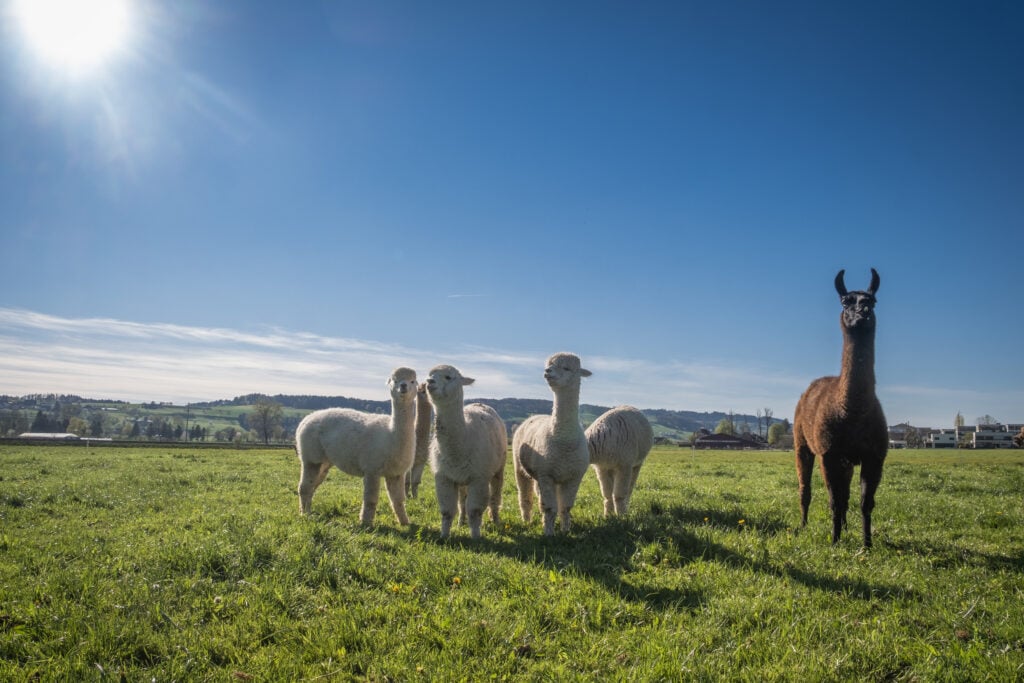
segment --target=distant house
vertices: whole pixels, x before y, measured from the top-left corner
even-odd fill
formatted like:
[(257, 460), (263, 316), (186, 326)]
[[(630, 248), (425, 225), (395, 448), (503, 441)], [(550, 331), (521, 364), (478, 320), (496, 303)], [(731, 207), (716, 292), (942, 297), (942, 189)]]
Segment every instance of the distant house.
[(998, 424), (993, 424), (973, 426), (961, 426), (956, 428), (956, 436), (957, 444), (965, 447), (977, 449), (1004, 448), (1015, 448), (1013, 438), (1019, 431), (1021, 425), (1006, 425)]
[(925, 446), (928, 448), (955, 448), (957, 445), (957, 436), (956, 429), (939, 429), (937, 430), (932, 430), (925, 440)]
[(755, 441), (740, 436), (727, 434), (704, 434), (695, 439), (693, 446), (694, 449), (734, 450), (741, 450), (762, 449), (763, 445)]

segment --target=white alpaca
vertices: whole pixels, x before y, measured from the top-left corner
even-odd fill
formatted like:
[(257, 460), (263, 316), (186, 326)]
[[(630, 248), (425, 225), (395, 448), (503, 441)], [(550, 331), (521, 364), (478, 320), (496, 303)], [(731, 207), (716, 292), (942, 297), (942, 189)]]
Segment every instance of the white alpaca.
[(604, 501), (604, 512), (606, 516), (613, 514), (623, 515), (627, 513), (631, 496), (641, 467), (653, 444), (653, 430), (648, 420), (641, 411), (631, 406), (618, 406), (607, 411), (595, 420), (586, 430), (590, 461), (597, 476)]
[(556, 513), (560, 515), (562, 532), (570, 531), (571, 513), (581, 481), (589, 465), (589, 454), (586, 438), (579, 419), (579, 399), (581, 378), (591, 376), (591, 372), (581, 367), (580, 358), (570, 353), (558, 353), (548, 359), (544, 377), (554, 394), (553, 415), (534, 415), (526, 419), (514, 433), (512, 446), (520, 509), (523, 520), (528, 522), (531, 518), (535, 491), (539, 499), (543, 518), (545, 535), (553, 535)]
[(407, 497), (417, 498), (424, 469), (428, 460), (431, 435), (432, 417), (432, 409), (426, 393), (426, 383), (419, 385), (417, 392), (415, 431), (416, 442), (413, 462), (412, 466), (405, 479)]
[(416, 373), (411, 369), (402, 367), (394, 370), (388, 380), (392, 411), (390, 416), (366, 413), (351, 409), (337, 408), (316, 411), (304, 417), (296, 432), (296, 446), (301, 464), (301, 474), (298, 488), (301, 514), (309, 514), (314, 492), (323, 481), (332, 465), (346, 473), (363, 478), (363, 500), (360, 519), (365, 526), (373, 523), (379, 496), (380, 478), (384, 477), (389, 500), (399, 524), (408, 525), (409, 521), (405, 508), (404, 478), (413, 461), (415, 439), (414, 428), (415, 419)]
[(457, 369), (447, 364), (432, 368), (426, 382), (427, 393), (435, 414), (434, 433), (430, 447), (430, 464), (434, 473), (436, 493), (441, 515), (441, 538), (447, 538), (457, 513), (460, 520), (468, 518), (471, 538), (479, 538), (484, 508), (489, 507), (492, 522), (498, 524), (507, 446), (507, 432), (503, 421), (491, 407), (477, 403), (464, 406), (463, 387), (474, 382), (473, 378), (463, 377)]

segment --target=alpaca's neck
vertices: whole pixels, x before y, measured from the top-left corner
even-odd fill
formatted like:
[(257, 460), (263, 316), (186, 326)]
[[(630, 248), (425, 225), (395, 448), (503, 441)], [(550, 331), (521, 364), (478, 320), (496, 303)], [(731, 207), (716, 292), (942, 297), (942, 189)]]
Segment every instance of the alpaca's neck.
[(844, 340), (840, 381), (840, 392), (842, 401), (848, 408), (861, 404), (866, 397), (873, 396), (875, 391), (874, 355), (874, 331), (863, 333), (854, 333), (844, 330)]
[(417, 443), (426, 442), (426, 439), (429, 435), (431, 424), (431, 406), (429, 400), (422, 395), (417, 397), (416, 410), (415, 430), (417, 438)]
[(575, 435), (580, 428), (579, 413), (579, 386), (571, 387), (561, 387), (554, 395), (552, 418), (552, 428), (555, 433), (563, 433)]
[(411, 401), (403, 401), (393, 398), (391, 402), (391, 407), (390, 430), (397, 435), (401, 441), (415, 438), (415, 403)]
[(440, 443), (444, 445), (461, 443), (464, 439), (467, 428), (461, 396), (458, 401), (453, 401), (441, 406), (434, 405), (434, 429), (436, 437)]

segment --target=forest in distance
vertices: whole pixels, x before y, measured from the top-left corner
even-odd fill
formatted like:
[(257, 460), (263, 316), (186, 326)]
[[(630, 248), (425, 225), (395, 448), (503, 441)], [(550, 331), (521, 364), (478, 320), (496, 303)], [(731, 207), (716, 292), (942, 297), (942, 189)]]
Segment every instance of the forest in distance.
[[(179, 405), (156, 402), (133, 403), (117, 400), (83, 398), (76, 395), (35, 394), (24, 396), (0, 396), (0, 436), (14, 437), (24, 433), (71, 433), (82, 437), (142, 440), (235, 442), (251, 440), (260, 443), (290, 441), (299, 422), (309, 412), (330, 407), (341, 407), (382, 414), (390, 410), (390, 402), (337, 396), (247, 394), (230, 399)], [(766, 442), (771, 425), (780, 424), (788, 430), (788, 421), (775, 418), (770, 407), (752, 416), (722, 411), (708, 412), (644, 409), (658, 439), (663, 442), (689, 443), (695, 433), (727, 432)], [(503, 398), (473, 400), (492, 406), (512, 430), (531, 414), (550, 414), (552, 400)], [(611, 407), (581, 404), (581, 420), (587, 425)]]

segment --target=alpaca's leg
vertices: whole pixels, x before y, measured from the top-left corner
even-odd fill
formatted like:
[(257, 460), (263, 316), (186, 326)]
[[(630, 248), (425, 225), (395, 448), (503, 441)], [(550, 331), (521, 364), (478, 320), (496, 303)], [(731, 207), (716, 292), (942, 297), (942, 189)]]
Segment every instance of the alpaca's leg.
[(796, 451), (796, 464), (799, 487), (801, 514), (801, 526), (806, 526), (808, 517), (808, 512), (812, 495), (812, 488), (811, 484), (813, 472), (814, 455), (808, 446), (804, 445)]
[(305, 515), (310, 513), (313, 494), (326, 477), (331, 465), (329, 461), (321, 463), (313, 463), (302, 461), (301, 466), (300, 481), (298, 487), (298, 491), (300, 502), (300, 513)]
[(411, 496), (415, 499), (418, 495), (418, 490), (422, 480), (422, 477), (425, 466), (425, 462), (415, 463), (410, 470), (411, 480)]
[(549, 536), (554, 534), (555, 521), (558, 510), (559, 497), (554, 481), (549, 477), (542, 477), (536, 481), (537, 491), (541, 510), (543, 518), (544, 534)]
[(875, 493), (881, 480), (882, 472), (881, 463), (872, 463), (864, 462), (861, 467), (860, 477), (861, 489), (861, 510), (863, 525), (863, 540), (864, 546), (870, 548), (872, 544), (872, 534), (871, 517), (875, 504)]
[(406, 499), (404, 483), (405, 475), (400, 475), (384, 479), (390, 503), (398, 522), (403, 525), (408, 525), (410, 521), (406, 511), (405, 504)]
[(441, 538), (446, 538), (449, 536), (451, 527), (457, 511), (458, 503), (458, 487), (456, 483), (441, 474), (435, 474), (435, 490), (441, 516), (441, 528), (440, 532)]
[(459, 525), (465, 525), (467, 522), (467, 501), (468, 491), (467, 487), (464, 485), (458, 487), (458, 521)]
[(614, 474), (613, 470), (604, 468), (599, 468), (595, 466), (594, 469), (597, 475), (599, 485), (602, 496), (604, 508), (604, 514), (606, 517), (615, 513), (613, 502), (614, 494)]
[(574, 505), (577, 495), (581, 480), (566, 482), (557, 488), (557, 495), (558, 507), (561, 520), (561, 529), (563, 533), (569, 532), (571, 528), (571, 511)]
[(640, 477), (640, 467), (644, 463), (639, 463), (633, 466), (633, 470), (630, 474), (630, 485), (629, 492), (626, 496), (626, 505), (629, 506), (630, 501), (633, 500), (633, 493), (637, 486), (637, 481)]
[(633, 478), (631, 469), (627, 468), (625, 469), (621, 468), (615, 471), (614, 486), (614, 508), (617, 515), (625, 515), (628, 510), (628, 505), (631, 489), (631, 485)]
[(500, 509), (502, 502), (502, 490), (504, 478), (504, 468), (501, 468), (492, 478), (489, 483), (489, 492), (488, 501), (491, 521), (496, 525), (500, 523)]
[(522, 520), (525, 522), (530, 522), (532, 517), (534, 498), (535, 493), (534, 488), (534, 480), (520, 467), (515, 467), (515, 473), (519, 505)]
[(471, 538), (476, 539), (480, 538), (483, 512), (488, 503), (489, 493), (489, 481), (474, 481), (465, 487), (466, 497), (464, 508), (468, 521)]
[(380, 476), (375, 474), (363, 477), (363, 500), (360, 518), (361, 523), (366, 526), (372, 525), (374, 518), (379, 498), (380, 484)]

